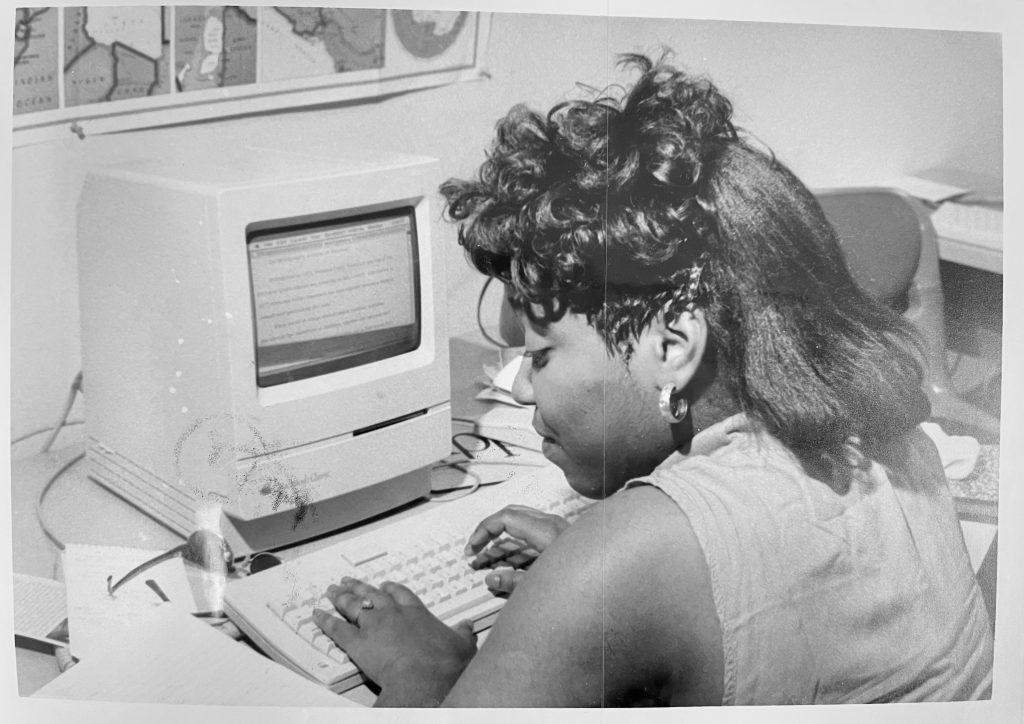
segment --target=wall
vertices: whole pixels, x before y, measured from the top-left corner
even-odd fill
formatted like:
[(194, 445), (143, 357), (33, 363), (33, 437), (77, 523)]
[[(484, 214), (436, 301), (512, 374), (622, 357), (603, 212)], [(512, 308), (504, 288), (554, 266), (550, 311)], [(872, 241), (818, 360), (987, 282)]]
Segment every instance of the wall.
[[(576, 93), (576, 80), (597, 87), (627, 79), (615, 72), (614, 52), (655, 49), (660, 43), (675, 48), (677, 61), (694, 71), (707, 72), (735, 103), (738, 124), (753, 131), (812, 186), (867, 184), (937, 165), (1001, 176), (1002, 168), (1000, 36), (988, 34), (727, 22), (498, 14), (494, 17), (489, 58), (492, 79), (402, 95), (366, 104), (326, 107), (101, 137), (41, 144), (13, 150), (12, 202), (11, 405), (12, 437), (52, 423), (80, 364), (75, 246), (75, 203), (88, 164), (179, 144), (248, 142), (342, 150), (350, 145), (373, 146), (434, 156), (443, 160), (439, 179), (472, 173), (480, 162), (497, 116), (521, 100), (541, 109)], [(451, 229), (446, 229), (451, 332), (471, 330), (480, 280), (466, 265)]]

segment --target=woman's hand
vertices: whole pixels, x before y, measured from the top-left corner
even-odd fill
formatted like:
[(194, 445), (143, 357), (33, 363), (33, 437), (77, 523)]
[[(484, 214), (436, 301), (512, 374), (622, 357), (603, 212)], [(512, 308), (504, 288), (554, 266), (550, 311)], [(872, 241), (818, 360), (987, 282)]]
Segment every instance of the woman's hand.
[[(564, 518), (521, 505), (509, 505), (481, 521), (471, 535), (465, 549), (466, 556), (475, 556), (470, 565), (475, 568), (493, 567), (496, 563), (505, 563), (505, 567), (497, 568), (484, 579), (490, 589), (510, 594), (525, 572), (523, 568), (552, 543), (570, 524)], [(510, 537), (496, 542), (504, 534)]]
[(330, 586), (325, 594), (343, 618), (339, 618), (320, 610), (314, 610), (314, 620), (321, 628), (381, 690), (376, 706), (436, 706), (443, 700), (476, 651), (476, 639), (471, 622), (465, 621), (453, 627), (447, 626), (432, 614), (412, 591), (397, 583), (385, 582), (378, 588), (351, 578), (343, 578), (339, 584)]

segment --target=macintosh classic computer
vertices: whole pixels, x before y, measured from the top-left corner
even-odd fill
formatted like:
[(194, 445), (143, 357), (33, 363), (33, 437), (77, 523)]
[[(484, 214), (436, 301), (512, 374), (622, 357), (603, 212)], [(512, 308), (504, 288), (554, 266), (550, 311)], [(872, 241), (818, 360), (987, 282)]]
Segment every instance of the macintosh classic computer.
[(429, 466), (450, 452), (450, 394), (443, 255), (432, 240), (429, 196), (435, 184), (436, 161), (392, 154), (316, 155), (252, 147), (201, 153), (176, 152), (93, 169), (85, 179), (78, 212), (83, 374), (89, 475), (184, 536), (212, 511), (236, 554), (281, 547), (364, 520), (430, 493)]

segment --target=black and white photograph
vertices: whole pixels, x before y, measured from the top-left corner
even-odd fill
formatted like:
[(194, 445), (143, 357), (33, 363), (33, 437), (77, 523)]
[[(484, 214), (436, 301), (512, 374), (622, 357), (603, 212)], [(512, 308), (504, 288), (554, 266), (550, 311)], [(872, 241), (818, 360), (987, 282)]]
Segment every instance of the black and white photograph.
[(1024, 642), (1019, 425), (1017, 250), (1003, 238), (1024, 232), (1012, 201), (1021, 201), (1019, 115), (1024, 7), (1010, 0), (868, 3), (496, 3), (276, 6), (165, 5), (142, 1), (10, 8), (10, 183), (7, 212), (9, 487), (11, 652), (5, 704), (17, 721), (276, 721), (622, 719), (687, 716), (695, 721), (1019, 722), (1024, 713)]

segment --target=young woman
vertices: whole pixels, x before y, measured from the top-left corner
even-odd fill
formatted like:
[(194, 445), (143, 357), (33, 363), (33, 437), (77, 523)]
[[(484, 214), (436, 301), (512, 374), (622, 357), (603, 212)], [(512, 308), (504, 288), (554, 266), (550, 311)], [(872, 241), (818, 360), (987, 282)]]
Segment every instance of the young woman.
[(913, 334), (898, 315), (861, 293), (846, 268), (834, 233), (811, 194), (780, 162), (749, 144), (731, 123), (731, 105), (711, 83), (645, 57), (633, 56), (640, 78), (624, 97), (562, 103), (543, 116), (517, 106), (500, 122), (493, 146), (476, 180), (447, 182), (442, 189), (468, 255), (479, 270), (501, 280), (524, 325), (527, 354), (513, 389), (518, 400), (536, 405), (534, 424), (546, 454), (579, 493), (604, 500), (573, 524), (520, 506), (496, 512), (470, 534), (468, 552), (477, 553), (504, 531), (544, 551), (526, 575), (502, 577), (495, 587), (516, 589), (479, 652), (467, 628), (443, 626), (401, 585), (344, 580), (330, 591), (340, 616), (321, 616), (318, 623), (381, 686), (380, 705), (530, 706), (762, 704), (955, 700), (988, 696), (991, 686), (992, 636), (936, 451), (918, 426), (929, 415)]

